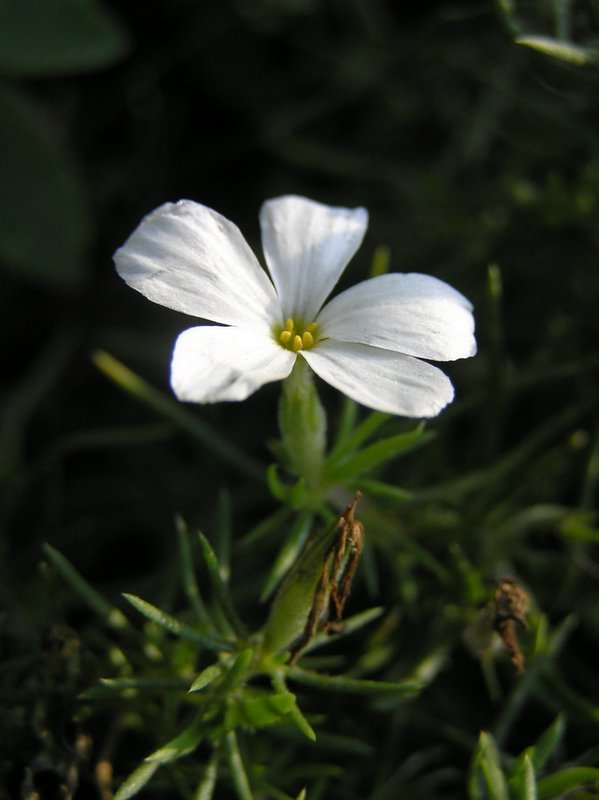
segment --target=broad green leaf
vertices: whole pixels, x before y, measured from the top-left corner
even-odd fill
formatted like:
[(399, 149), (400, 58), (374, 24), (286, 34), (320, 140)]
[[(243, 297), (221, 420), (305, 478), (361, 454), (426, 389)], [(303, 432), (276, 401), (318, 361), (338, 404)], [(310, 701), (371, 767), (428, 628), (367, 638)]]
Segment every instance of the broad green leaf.
[(206, 732), (206, 727), (204, 721), (199, 714), (194, 721), (183, 731), (165, 745), (154, 752), (144, 760), (148, 763), (164, 764), (174, 761), (191, 753), (196, 749)]
[(0, 81), (0, 152), (2, 156), (2, 174), (0, 182), (0, 258), (6, 267), (26, 279), (49, 287), (70, 288), (80, 285), (89, 273), (83, 252), (90, 237), (90, 215), (85, 188), (75, 168), (66, 155), (50, 144), (49, 137), (45, 135), (42, 121), (24, 94)]
[(95, 0), (1, 0), (0, 5), (0, 73), (22, 76), (42, 76), (94, 70), (109, 65), (124, 54), (127, 48), (127, 40), (123, 31)]
[(160, 763), (155, 762), (153, 763), (143, 763), (130, 774), (120, 787), (114, 796), (114, 800), (128, 800), (140, 791), (152, 777), (160, 766)]
[(232, 651), (232, 644), (225, 639), (216, 636), (210, 633), (205, 633), (182, 622), (148, 602), (134, 595), (124, 593), (123, 596), (144, 616), (161, 627), (176, 635), (212, 650)]
[(413, 694), (419, 691), (421, 686), (413, 682), (389, 682), (349, 678), (342, 675), (334, 676), (326, 675), (295, 667), (290, 667), (285, 670), (286, 676), (302, 684), (320, 688), (327, 691), (377, 696), (386, 695), (402, 695)]
[(593, 792), (599, 792), (599, 769), (590, 767), (581, 766), (564, 769), (547, 776), (539, 781), (538, 788), (538, 794), (539, 800), (556, 800), (563, 797), (565, 793), (569, 792), (575, 789), (581, 789), (585, 787), (591, 787)]

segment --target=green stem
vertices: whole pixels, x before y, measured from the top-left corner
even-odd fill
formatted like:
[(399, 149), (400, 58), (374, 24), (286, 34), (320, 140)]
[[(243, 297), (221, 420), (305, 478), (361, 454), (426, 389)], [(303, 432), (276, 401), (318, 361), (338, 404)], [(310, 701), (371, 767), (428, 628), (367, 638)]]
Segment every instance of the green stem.
[(313, 380), (313, 372), (302, 357), (298, 356), (292, 372), (284, 382), (279, 411), (279, 422), (285, 454), (289, 466), (299, 477), (303, 478), (307, 487), (314, 488), (320, 485), (326, 444), (326, 414), (320, 402)]

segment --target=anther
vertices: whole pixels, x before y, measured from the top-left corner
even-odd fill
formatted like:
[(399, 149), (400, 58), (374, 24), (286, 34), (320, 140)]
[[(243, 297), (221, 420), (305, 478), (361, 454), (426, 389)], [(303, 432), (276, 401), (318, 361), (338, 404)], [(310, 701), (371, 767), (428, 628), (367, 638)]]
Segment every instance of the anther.
[(294, 327), (294, 322), (292, 318), (288, 318), (285, 325), (285, 330), (291, 333), (293, 331)]
[(298, 335), (296, 334), (293, 339), (292, 348), (294, 352), (297, 352), (302, 349), (302, 338)]
[(312, 334), (308, 329), (303, 334), (301, 338), (302, 346), (304, 348), (309, 348), (313, 346), (314, 340)]
[(287, 345), (288, 344), (290, 340), (292, 335), (290, 331), (288, 330), (283, 330), (280, 335), (280, 342), (285, 345)]

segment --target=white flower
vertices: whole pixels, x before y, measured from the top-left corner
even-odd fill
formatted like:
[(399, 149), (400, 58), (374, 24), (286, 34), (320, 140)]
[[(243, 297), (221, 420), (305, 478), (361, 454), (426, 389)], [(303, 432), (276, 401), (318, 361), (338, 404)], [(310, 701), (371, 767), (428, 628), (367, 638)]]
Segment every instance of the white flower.
[(117, 271), (128, 284), (156, 303), (221, 325), (203, 325), (182, 331), (175, 344), (171, 367), (171, 384), (178, 399), (202, 403), (244, 399), (264, 384), (288, 377), (298, 356), (305, 359), (318, 376), (359, 403), (375, 409), (411, 417), (432, 417), (453, 399), (453, 386), (441, 370), (419, 359), (446, 361), (472, 356), (476, 350), (471, 304), (458, 292), (440, 280), (421, 274), (385, 274), (362, 282), (324, 303), (362, 241), (368, 222), (367, 210), (329, 207), (302, 197), (285, 196), (264, 202), (260, 215), (264, 254), (271, 279), (266, 274), (237, 227), (215, 211), (189, 200), (163, 205), (146, 217), (115, 255)]

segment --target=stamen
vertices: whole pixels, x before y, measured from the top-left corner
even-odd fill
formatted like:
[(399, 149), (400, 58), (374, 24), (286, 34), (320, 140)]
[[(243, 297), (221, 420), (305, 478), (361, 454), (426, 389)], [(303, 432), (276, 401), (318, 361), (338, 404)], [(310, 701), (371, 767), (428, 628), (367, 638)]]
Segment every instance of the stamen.
[(288, 318), (282, 328), (278, 327), (273, 331), (280, 345), (296, 353), (304, 349), (311, 349), (319, 337), (319, 326), (315, 321), (306, 326), (302, 318)]
[(308, 349), (313, 345), (314, 341), (312, 334), (308, 329), (303, 334), (301, 338), (302, 343), (302, 347)]

